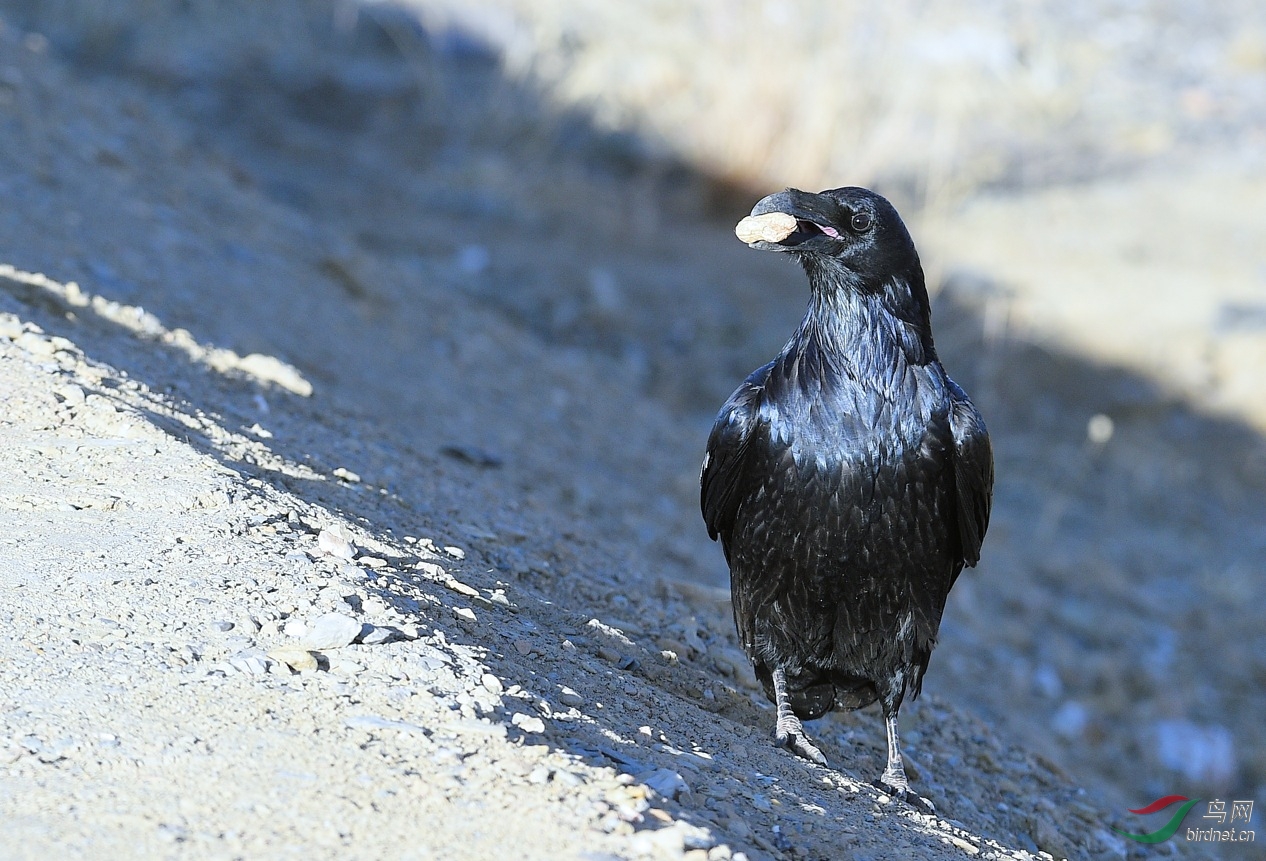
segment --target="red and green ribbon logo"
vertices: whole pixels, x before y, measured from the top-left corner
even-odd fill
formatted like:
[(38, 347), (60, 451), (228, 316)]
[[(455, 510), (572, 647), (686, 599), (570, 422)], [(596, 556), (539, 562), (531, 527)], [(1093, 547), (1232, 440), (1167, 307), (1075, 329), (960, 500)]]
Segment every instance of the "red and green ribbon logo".
[(1184, 802), (1165, 825), (1156, 831), (1145, 834), (1131, 834), (1113, 827), (1112, 830), (1125, 837), (1138, 842), (1151, 844), (1163, 842), (1173, 836), (1192, 807), (1198, 803), (1200, 799), (1192, 799), (1179, 795), (1170, 795), (1161, 798), (1142, 808), (1129, 810), (1132, 814), (1147, 815), (1165, 809), (1178, 802)]

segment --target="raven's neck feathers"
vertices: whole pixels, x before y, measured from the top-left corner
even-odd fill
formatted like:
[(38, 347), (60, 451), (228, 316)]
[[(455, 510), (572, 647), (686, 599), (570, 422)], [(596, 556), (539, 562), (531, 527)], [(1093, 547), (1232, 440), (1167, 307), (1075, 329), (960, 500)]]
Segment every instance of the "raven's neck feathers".
[(930, 307), (921, 267), (917, 261), (903, 271), (884, 279), (866, 279), (845, 268), (836, 261), (816, 255), (803, 255), (801, 262), (809, 278), (811, 294), (808, 311), (788, 347), (816, 352), (829, 363), (865, 373), (867, 368), (890, 366), (894, 361), (909, 366), (921, 366), (937, 360), (931, 332)]

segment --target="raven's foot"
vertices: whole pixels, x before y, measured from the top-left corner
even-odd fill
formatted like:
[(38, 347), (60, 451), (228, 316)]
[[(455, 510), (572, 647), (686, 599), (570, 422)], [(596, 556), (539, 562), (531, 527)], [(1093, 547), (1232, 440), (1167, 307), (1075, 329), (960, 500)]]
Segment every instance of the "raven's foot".
[(774, 731), (774, 742), (776, 746), (786, 748), (801, 757), (822, 766), (827, 766), (826, 758), (815, 745), (810, 742), (799, 719), (794, 713), (788, 698), (785, 672), (780, 666), (772, 671), (771, 678), (775, 696), (777, 718)]
[(883, 776), (872, 781), (871, 785), (888, 795), (896, 799), (904, 802), (911, 807), (925, 814), (935, 814), (935, 805), (929, 800), (910, 790), (902, 773), (899, 782), (892, 779), (886, 770)]
[(888, 747), (887, 764), (880, 778), (874, 781), (873, 785), (893, 797), (903, 801), (914, 808), (928, 814), (935, 813), (935, 806), (927, 799), (923, 798), (910, 790), (900, 750), (897, 725), (897, 708), (885, 708), (885, 719)]
[(776, 746), (788, 749), (798, 756), (822, 766), (827, 766), (827, 760), (821, 752), (809, 739), (800, 720), (788, 711), (779, 715), (774, 732), (774, 742)]

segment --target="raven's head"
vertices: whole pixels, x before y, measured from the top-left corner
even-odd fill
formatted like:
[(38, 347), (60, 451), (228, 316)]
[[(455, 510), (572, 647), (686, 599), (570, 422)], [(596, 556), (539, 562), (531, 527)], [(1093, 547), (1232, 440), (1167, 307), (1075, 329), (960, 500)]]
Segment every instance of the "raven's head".
[(918, 255), (907, 229), (893, 206), (882, 196), (861, 187), (846, 187), (813, 194), (790, 188), (762, 199), (755, 205), (750, 216), (739, 223), (735, 233), (753, 249), (793, 252), (808, 269), (841, 269), (869, 283), (920, 270)]

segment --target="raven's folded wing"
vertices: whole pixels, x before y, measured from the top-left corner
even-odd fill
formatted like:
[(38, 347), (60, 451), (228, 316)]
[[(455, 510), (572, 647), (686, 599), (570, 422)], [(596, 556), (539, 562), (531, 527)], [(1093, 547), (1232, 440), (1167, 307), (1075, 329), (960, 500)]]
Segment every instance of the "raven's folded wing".
[(962, 546), (963, 560), (967, 566), (974, 566), (979, 561), (980, 551), (989, 522), (994, 476), (993, 456), (989, 436), (982, 417), (963, 390), (951, 380), (949, 384), (951, 395), (950, 425), (954, 444), (954, 472), (955, 476), (958, 528)]
[(742, 500), (747, 449), (759, 419), (759, 400), (773, 362), (751, 374), (722, 407), (711, 431), (701, 472), (701, 508), (710, 538), (720, 537), (728, 555), (728, 538), (732, 530), (738, 507)]

